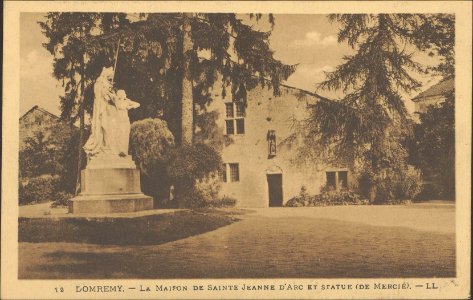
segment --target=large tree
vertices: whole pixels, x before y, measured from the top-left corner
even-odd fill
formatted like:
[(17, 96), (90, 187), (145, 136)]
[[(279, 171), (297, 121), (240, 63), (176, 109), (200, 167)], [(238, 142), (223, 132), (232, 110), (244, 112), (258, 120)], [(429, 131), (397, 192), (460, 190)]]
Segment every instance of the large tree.
[(355, 164), (364, 172), (372, 200), (376, 197), (376, 186), (391, 175), (398, 174), (401, 179), (407, 167), (407, 152), (404, 145), (406, 136), (411, 133), (412, 127), (404, 101), (401, 94), (411, 92), (420, 88), (420, 82), (412, 75), (418, 72), (426, 72), (427, 68), (416, 62), (413, 58), (414, 51), (434, 50), (441, 54), (443, 44), (438, 41), (439, 36), (445, 37), (439, 29), (449, 25), (438, 21), (438, 16), (403, 14), (380, 14), (376, 15), (358, 14), (331, 15), (330, 19), (340, 24), (338, 38), (339, 42), (347, 42), (354, 50), (355, 54), (344, 57), (344, 62), (332, 72), (327, 74), (326, 80), (319, 85), (319, 89), (338, 90), (344, 93), (343, 98), (337, 101), (320, 101), (312, 107), (310, 119), (306, 121), (305, 149), (330, 150), (331, 157), (337, 160), (344, 159)]
[(446, 95), (446, 101), (436, 106), (429, 106), (425, 112), (420, 114), (420, 123), (415, 125), (415, 134), (411, 143), (410, 156), (411, 163), (419, 167), (422, 171), (426, 180), (433, 183), (432, 185), (427, 185), (423, 195), (426, 197), (440, 197), (446, 199), (455, 199), (455, 129), (454, 106), (454, 94), (453, 92)]
[[(222, 95), (226, 96), (228, 88), (234, 101), (246, 101), (246, 91), (259, 84), (272, 86), (275, 94), (279, 94), (279, 84), (295, 71), (295, 66), (286, 65), (275, 59), (269, 45), (270, 32), (261, 32), (246, 24), (236, 14), (147, 14), (129, 15), (118, 13), (49, 13), (40, 24), (48, 41), (45, 46), (54, 56), (54, 76), (65, 83), (65, 96), (61, 98), (62, 116), (74, 122), (79, 117), (81, 126), (81, 136), (79, 146), (79, 171), (83, 161), (81, 147), (84, 143), (84, 112), (92, 113), (93, 83), (104, 66), (115, 66), (115, 86), (127, 91), (129, 97), (141, 103), (141, 108), (131, 113), (131, 120), (160, 117), (165, 119), (177, 140), (188, 144), (194, 141), (195, 124), (205, 127), (215, 126), (215, 115), (206, 112), (206, 104), (212, 100), (210, 92), (216, 81), (221, 80)], [(214, 134), (210, 128), (204, 128), (199, 132)], [(211, 54), (204, 59), (198, 55), (204, 52)], [(253, 14), (249, 16), (258, 20), (263, 16)], [(274, 19), (270, 14), (268, 21), (274, 25)], [(199, 107), (199, 114), (194, 108)]]
[[(131, 114), (132, 120), (159, 116), (165, 118), (177, 140), (192, 143), (195, 123), (199, 121), (192, 118), (196, 115), (193, 107), (198, 106), (205, 111), (205, 104), (211, 101), (210, 90), (216, 80), (220, 80), (224, 97), (231, 89), (231, 97), (236, 101), (246, 101), (246, 91), (259, 84), (272, 86), (275, 94), (279, 94), (279, 84), (294, 72), (295, 66), (286, 65), (275, 59), (269, 45), (270, 32), (262, 32), (245, 23), (236, 14), (146, 14), (132, 15), (109, 13), (51, 13), (46, 16), (46, 21), (40, 23), (48, 40), (45, 46), (55, 57), (54, 73), (57, 78), (65, 81), (66, 95), (62, 100), (62, 111), (64, 116), (72, 119), (76, 116), (82, 116), (81, 107), (90, 113), (92, 95), (90, 87), (103, 65), (114, 65), (118, 59), (115, 76), (116, 86), (125, 89), (129, 96), (142, 104), (142, 108)], [(85, 107), (80, 105), (80, 98), (76, 95), (80, 87), (77, 75), (85, 77), (84, 83)], [(250, 17), (260, 21), (261, 15), (252, 13)], [(274, 25), (274, 18), (269, 14), (268, 21)], [(200, 52), (210, 54), (205, 58), (199, 57)]]
[[(131, 31), (133, 37), (139, 32), (144, 32), (141, 43), (143, 56), (134, 63), (132, 57), (134, 53), (131, 47), (122, 55), (117, 68), (117, 85), (123, 84), (132, 89), (128, 82), (130, 73), (143, 72), (150, 75), (148, 80), (149, 88), (143, 90), (159, 92), (156, 98), (151, 100), (152, 105), (164, 110), (164, 117), (168, 122), (177, 140), (186, 143), (192, 143), (195, 124), (199, 122), (199, 116), (194, 109), (195, 105), (205, 111), (206, 104), (211, 101), (210, 90), (217, 80), (221, 81), (222, 95), (228, 95), (227, 88), (231, 91), (231, 97), (236, 101), (246, 101), (246, 91), (259, 84), (273, 86), (275, 94), (279, 93), (279, 84), (294, 72), (295, 67), (284, 64), (274, 58), (268, 40), (271, 32), (261, 32), (246, 24), (235, 14), (187, 14), (151, 14), (142, 16), (141, 20), (132, 24), (135, 29)], [(121, 72), (124, 63), (129, 66), (128, 72)], [(259, 20), (262, 15), (250, 15)], [(271, 15), (268, 21), (275, 22)], [(207, 57), (198, 57), (206, 52)], [(125, 40), (130, 38), (123, 34)]]
[[(71, 127), (79, 119), (80, 128), (79, 133), (79, 140), (77, 152), (78, 160), (77, 168), (76, 193), (79, 191), (80, 171), (85, 162), (82, 148), (85, 138), (84, 134), (85, 130), (85, 116), (86, 94), (90, 103), (93, 96), (90, 92), (91, 88), (91, 84), (99, 71), (99, 67), (97, 63), (98, 59), (91, 54), (90, 44), (86, 41), (93, 33), (103, 16), (96, 13), (47, 13), (45, 22), (39, 22), (43, 32), (48, 40), (43, 46), (54, 56), (53, 67), (53, 74), (55, 78), (63, 82), (64, 90), (64, 96), (60, 97), (61, 109), (61, 118), (70, 122)], [(106, 25), (106, 23), (100, 23)]]

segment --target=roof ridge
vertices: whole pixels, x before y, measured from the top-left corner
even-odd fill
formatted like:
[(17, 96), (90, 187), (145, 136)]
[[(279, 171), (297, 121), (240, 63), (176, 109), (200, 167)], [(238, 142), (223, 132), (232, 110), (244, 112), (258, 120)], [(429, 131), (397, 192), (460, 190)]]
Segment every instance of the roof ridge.
[(446, 78), (448, 79), (443, 79), (431, 86), (427, 89), (421, 92), (416, 96), (411, 99), (415, 102), (419, 101), (421, 98), (432, 97), (436, 96), (443, 95), (447, 92), (454, 90), (455, 87), (454, 82), (454, 78)]
[(39, 106), (37, 105), (35, 105), (31, 108), (20, 117), (20, 120), (30, 113), (35, 110), (39, 110), (40, 111), (48, 114), (53, 117), (57, 119), (60, 119), (60, 117), (54, 114)]

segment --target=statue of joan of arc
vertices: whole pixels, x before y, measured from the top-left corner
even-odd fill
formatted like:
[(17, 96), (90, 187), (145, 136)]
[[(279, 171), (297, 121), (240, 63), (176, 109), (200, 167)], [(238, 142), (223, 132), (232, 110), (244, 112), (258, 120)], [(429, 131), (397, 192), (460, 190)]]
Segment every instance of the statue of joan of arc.
[(113, 89), (113, 68), (103, 68), (102, 72), (94, 84), (94, 98), (93, 111), (91, 123), (91, 135), (83, 148), (89, 157), (99, 156), (101, 154), (107, 154), (116, 155), (124, 157), (128, 155), (128, 147), (130, 122), (128, 118), (128, 109), (139, 107), (139, 103), (127, 99), (124, 91), (120, 91), (118, 96)]

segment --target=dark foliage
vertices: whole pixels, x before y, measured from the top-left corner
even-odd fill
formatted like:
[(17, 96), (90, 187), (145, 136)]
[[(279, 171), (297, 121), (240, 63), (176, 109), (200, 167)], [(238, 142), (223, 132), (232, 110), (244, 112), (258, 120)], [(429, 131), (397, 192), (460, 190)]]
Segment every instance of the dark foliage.
[(411, 144), (411, 149), (410, 153), (412, 162), (421, 169), (426, 179), (429, 183), (425, 185), (425, 189), (420, 196), (424, 198), (429, 196), (434, 198), (445, 199), (455, 199), (455, 119), (454, 92), (446, 96), (446, 101), (437, 106), (430, 106), (425, 113), (420, 114), (420, 123), (415, 125), (415, 137)]
[(61, 191), (54, 195), (54, 200), (52, 204), (51, 203), (51, 208), (62, 207), (67, 207), (68, 205), (69, 200), (75, 196), (73, 194)]
[[(176, 205), (179, 207), (201, 207), (205, 206), (205, 202), (208, 198), (217, 195), (206, 195), (203, 190), (199, 189), (199, 181), (205, 181), (214, 178), (222, 165), (221, 155), (216, 150), (211, 147), (204, 144), (194, 144), (179, 147), (170, 152), (167, 158), (166, 173), (175, 188), (175, 203), (170, 205)], [(210, 184), (214, 184), (211, 180)]]
[(226, 197), (226, 196), (220, 199), (216, 199), (208, 201), (204, 201), (201, 207), (206, 208), (222, 208), (233, 207), (236, 205), (237, 201), (236, 199), (230, 197)]
[(166, 156), (174, 148), (174, 138), (165, 121), (158, 119), (145, 119), (143, 120), (134, 122), (131, 127), (130, 140), (130, 151), (135, 161), (139, 166), (142, 173), (141, 179), (143, 192), (153, 197), (156, 207), (162, 206), (162, 202), (169, 197), (169, 188), (171, 183), (167, 174), (166, 169), (167, 160)]
[[(36, 132), (34, 136), (26, 139), (24, 147), (19, 151), (19, 176), (20, 182), (41, 182), (42, 180), (37, 178), (47, 178), (53, 176), (59, 178), (55, 181), (54, 192), (74, 193), (77, 172), (78, 154), (76, 150), (78, 146), (79, 131), (74, 126), (69, 126), (63, 122), (59, 122), (46, 129), (47, 135), (40, 131)], [(41, 200), (41, 191), (33, 191), (30, 189), (25, 190), (23, 186), (23, 191), (26, 192), (26, 200), (21, 198), (23, 194), (20, 193), (20, 203), (35, 201), (55, 200), (55, 196), (50, 194), (49, 189), (46, 189)], [(36, 195), (27, 196), (31, 192)]]
[(30, 178), (26, 181), (20, 182), (19, 187), (19, 204), (21, 205), (37, 203), (49, 201), (54, 200), (58, 191), (58, 185), (60, 178), (57, 176), (45, 175)]
[(344, 190), (336, 191), (328, 189), (329, 188), (322, 189), (321, 193), (317, 195), (309, 195), (307, 192), (305, 187), (303, 186), (301, 190), (299, 195), (287, 201), (285, 206), (290, 207), (317, 206), (345, 205), (360, 205), (369, 204), (369, 201), (356, 193), (348, 190)]
[[(141, 14), (132, 18), (128, 15), (121, 13), (47, 13), (46, 21), (40, 23), (44, 34), (48, 40), (44, 47), (54, 56), (54, 75), (64, 82), (66, 96), (61, 100), (63, 118), (78, 118), (80, 99), (80, 82), (76, 78), (84, 78), (85, 111), (91, 113), (93, 96), (92, 87), (103, 66), (113, 66), (118, 45), (119, 47), (118, 61), (115, 76), (116, 87), (126, 90), (130, 98), (140, 103), (142, 107), (130, 113), (131, 121), (147, 118), (164, 117), (177, 141), (180, 137), (180, 105), (184, 58), (182, 48), (183, 25), (184, 15), (179, 13), (157, 14)], [(231, 95), (233, 99), (246, 101), (246, 90), (259, 85), (273, 87), (275, 94), (279, 94), (279, 84), (295, 71), (295, 66), (286, 65), (275, 59), (269, 45), (270, 32), (260, 32), (247, 25), (234, 14), (221, 14), (191, 14), (191, 36), (193, 48), (190, 54), (190, 68), (193, 85), (193, 100), (205, 112), (205, 103), (211, 100), (209, 91), (217, 79), (221, 81), (222, 95), (229, 94), (228, 87), (231, 83)], [(197, 57), (200, 50), (209, 51), (211, 57)], [(274, 25), (274, 18), (271, 14), (267, 20)], [(256, 20), (260, 20), (261, 16), (252, 15)], [(237, 60), (233, 59), (232, 52), (236, 55)]]
[[(409, 119), (405, 105), (401, 95), (401, 91), (409, 93), (419, 88), (420, 84), (411, 74), (415, 72), (426, 72), (427, 68), (414, 61), (411, 53), (406, 53), (405, 44), (423, 51), (430, 47), (440, 47), (441, 42), (436, 40), (444, 37), (444, 32), (451, 32), (451, 23), (447, 22), (431, 24), (432, 19), (438, 20), (441, 16), (402, 14), (356, 15), (330, 15), (331, 20), (338, 22), (341, 26), (338, 36), (339, 42), (346, 42), (355, 50), (355, 54), (346, 56), (343, 64), (339, 65), (334, 72), (327, 73), (327, 79), (318, 86), (322, 89), (343, 91), (345, 96), (337, 101), (321, 100), (311, 108), (311, 117), (305, 122), (304, 145), (302, 151), (316, 151), (319, 155), (311, 155), (331, 161), (342, 160), (359, 166), (358, 174), (369, 173), (371, 178), (368, 182), (372, 200), (396, 194), (395, 190), (376, 195), (375, 186), (385, 184), (379, 190), (384, 190), (390, 186), (387, 181), (402, 178), (402, 174), (407, 168), (406, 138), (412, 134), (412, 123)], [(429, 37), (435, 31), (437, 38)]]

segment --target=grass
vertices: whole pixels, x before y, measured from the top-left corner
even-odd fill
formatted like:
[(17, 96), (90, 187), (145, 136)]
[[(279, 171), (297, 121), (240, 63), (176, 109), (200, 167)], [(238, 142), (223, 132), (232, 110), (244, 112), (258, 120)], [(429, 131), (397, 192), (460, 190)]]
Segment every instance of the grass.
[[(408, 227), (377, 225), (377, 218), (370, 224), (338, 219), (337, 213), (349, 211), (363, 215), (363, 219), (371, 219), (374, 211), (380, 214), (398, 213), (406, 209), (388, 205), (369, 210), (348, 207), (314, 208), (311, 212), (305, 208), (294, 209), (293, 214), (300, 213), (297, 217), (284, 215), (287, 210), (261, 210), (254, 214), (243, 211), (232, 211), (208, 210), (183, 214), (163, 215), (164, 219), (157, 219), (150, 226), (163, 228), (148, 229), (143, 225), (130, 228), (133, 223), (121, 223), (117, 226), (109, 220), (106, 228), (95, 222), (95, 229), (105, 230), (103, 234), (93, 233), (90, 227), (77, 227), (88, 232), (72, 234), (81, 238), (72, 243), (62, 230), (75, 227), (48, 225), (55, 237), (34, 237), (35, 233), (29, 233), (29, 242), (20, 242), (19, 247), (19, 279), (52, 279), (161, 278), (346, 278), (455, 277), (455, 232), (428, 231), (425, 223), (420, 231), (411, 219), (430, 214), (431, 219), (423, 218), (422, 222), (442, 222), (450, 219), (437, 217), (448, 213), (443, 209), (417, 208), (409, 214), (405, 212), (404, 222)], [(165, 238), (149, 237), (159, 233), (172, 235), (171, 242), (165, 242)], [(215, 226), (205, 225), (206, 230), (189, 228), (208, 223), (204, 219), (220, 221), (208, 221)], [(114, 231), (113, 236), (121, 242), (112, 242), (112, 237), (105, 237), (108, 230)], [(241, 220), (237, 222), (230, 215), (235, 215)], [(35, 232), (44, 231), (44, 228), (36, 228)], [(30, 223), (30, 230), (38, 224)], [(218, 225), (223, 225), (216, 230), (210, 230)], [(58, 243), (38, 242), (47, 240)], [(337, 216), (331, 220), (325, 217)], [(177, 222), (171, 218), (183, 219)], [(96, 237), (91, 240), (89, 234)], [(449, 214), (454, 215), (454, 209)]]
[(235, 222), (237, 219), (222, 214), (206, 214), (204, 210), (199, 212), (193, 211), (181, 211), (173, 213), (147, 216), (135, 218), (56, 218), (19, 218), (19, 242), (31, 242), (35, 243), (54, 242), (82, 243), (108, 245), (157, 245), (210, 231)]

